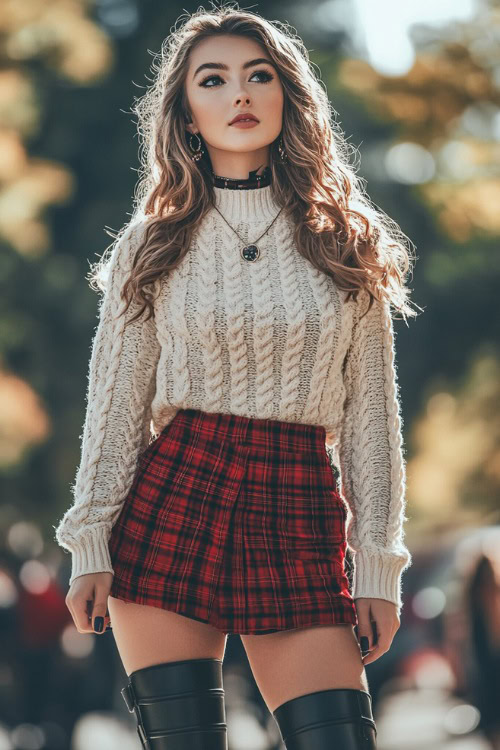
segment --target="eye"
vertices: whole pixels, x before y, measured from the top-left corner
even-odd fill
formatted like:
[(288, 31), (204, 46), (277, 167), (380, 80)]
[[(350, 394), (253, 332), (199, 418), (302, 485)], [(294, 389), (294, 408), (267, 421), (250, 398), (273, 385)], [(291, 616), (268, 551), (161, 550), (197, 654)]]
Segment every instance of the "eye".
[[(256, 75), (264, 76), (264, 80), (259, 81), (262, 83), (267, 83), (271, 81), (275, 76), (271, 74), (264, 70), (259, 70), (252, 73), (252, 78)], [(218, 86), (206, 86), (205, 84), (209, 81), (216, 79), (222, 80), (219, 75), (215, 74), (207, 77), (200, 82), (199, 86), (206, 88), (213, 88)]]

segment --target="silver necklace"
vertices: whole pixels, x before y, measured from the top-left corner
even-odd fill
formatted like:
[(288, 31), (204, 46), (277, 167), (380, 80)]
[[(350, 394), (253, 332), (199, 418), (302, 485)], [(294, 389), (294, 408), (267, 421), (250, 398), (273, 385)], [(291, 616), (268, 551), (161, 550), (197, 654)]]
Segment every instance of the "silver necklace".
[[(252, 262), (256, 261), (260, 256), (260, 250), (256, 243), (267, 233), (284, 208), (282, 207), (271, 223), (255, 242), (248, 245), (244, 245), (240, 251), (242, 258), (247, 261)], [(226, 223), (238, 237), (242, 243), (245, 243), (243, 239), (229, 223), (216, 206), (214, 206)]]

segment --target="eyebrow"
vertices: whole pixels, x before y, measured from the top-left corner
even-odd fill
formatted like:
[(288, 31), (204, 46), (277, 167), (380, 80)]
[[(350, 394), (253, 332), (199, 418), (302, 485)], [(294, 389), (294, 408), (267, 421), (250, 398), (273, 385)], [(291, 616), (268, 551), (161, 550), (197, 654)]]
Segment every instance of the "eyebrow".
[[(200, 65), (195, 71), (193, 75), (193, 80), (199, 72), (204, 69), (208, 68), (222, 70), (228, 70), (230, 67), (223, 63), (212, 62), (208, 62)], [(276, 67), (272, 61), (266, 58), (255, 58), (257, 59), (250, 60), (244, 63), (242, 67), (244, 70), (259, 64), (266, 63), (272, 66), (276, 69)]]

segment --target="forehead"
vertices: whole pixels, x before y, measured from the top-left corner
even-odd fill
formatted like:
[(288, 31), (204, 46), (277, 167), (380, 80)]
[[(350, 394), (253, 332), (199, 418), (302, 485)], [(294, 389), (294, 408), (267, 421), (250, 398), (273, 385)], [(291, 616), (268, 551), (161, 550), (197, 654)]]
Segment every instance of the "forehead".
[(255, 40), (240, 36), (227, 34), (210, 37), (200, 42), (191, 50), (189, 60), (189, 69), (191, 71), (200, 64), (204, 62), (219, 62), (224, 63), (232, 67), (239, 67), (245, 62), (252, 57), (269, 57), (264, 48)]

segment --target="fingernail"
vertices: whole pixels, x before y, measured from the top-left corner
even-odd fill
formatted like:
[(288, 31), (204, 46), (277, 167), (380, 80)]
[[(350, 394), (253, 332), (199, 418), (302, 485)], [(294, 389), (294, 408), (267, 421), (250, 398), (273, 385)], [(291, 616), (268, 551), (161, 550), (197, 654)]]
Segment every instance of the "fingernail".
[(104, 618), (100, 616), (94, 618), (94, 630), (97, 632), (102, 632), (104, 623)]
[(369, 649), (369, 640), (367, 636), (362, 636), (360, 639), (360, 643), (361, 651), (366, 653)]

